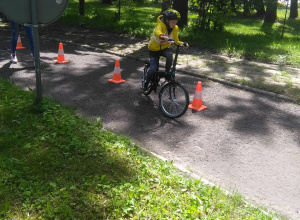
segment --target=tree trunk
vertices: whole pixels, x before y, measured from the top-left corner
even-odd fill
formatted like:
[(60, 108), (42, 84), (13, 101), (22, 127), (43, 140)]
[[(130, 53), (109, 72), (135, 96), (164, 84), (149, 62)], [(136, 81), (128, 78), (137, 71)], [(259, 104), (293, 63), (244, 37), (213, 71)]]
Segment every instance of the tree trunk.
[(244, 0), (243, 3), (243, 15), (246, 16), (250, 13), (250, 10), (248, 0)]
[(298, 16), (298, 1), (296, 0), (291, 0), (290, 13), (290, 17), (288, 18), (297, 18)]
[(236, 12), (235, 1), (236, 0), (231, 0), (230, 6), (231, 4), (231, 10), (234, 12)]
[(264, 22), (273, 23), (276, 21), (277, 17), (277, 0), (266, 0), (266, 11), (265, 15)]
[(188, 17), (188, 0), (174, 0), (173, 3), (173, 9), (177, 10), (180, 13), (181, 17), (180, 21), (178, 22), (178, 26), (183, 27), (181, 26), (187, 25)]
[(171, 8), (173, 0), (163, 0), (162, 3), (162, 7), (161, 14), (164, 14), (162, 13), (169, 9)]
[(266, 10), (265, 12), (264, 1), (262, 0), (255, 0), (254, 3), (254, 7), (256, 10), (256, 16), (263, 17), (261, 16), (265, 16), (265, 14)]
[(79, 0), (79, 13), (82, 17), (85, 13), (85, 6), (84, 8), (85, 4), (85, 0)]
[(102, 0), (102, 4), (107, 4), (111, 5), (112, 4), (112, 0)]

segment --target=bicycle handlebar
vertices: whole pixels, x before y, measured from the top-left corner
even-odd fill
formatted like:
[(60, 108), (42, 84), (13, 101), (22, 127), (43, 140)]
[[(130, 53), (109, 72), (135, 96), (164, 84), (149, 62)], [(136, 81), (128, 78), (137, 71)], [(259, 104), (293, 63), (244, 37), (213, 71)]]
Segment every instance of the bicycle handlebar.
[(184, 43), (180, 45), (175, 41), (173, 39), (169, 39), (168, 41), (173, 44), (174, 44), (179, 47), (184, 47), (188, 44), (184, 42)]

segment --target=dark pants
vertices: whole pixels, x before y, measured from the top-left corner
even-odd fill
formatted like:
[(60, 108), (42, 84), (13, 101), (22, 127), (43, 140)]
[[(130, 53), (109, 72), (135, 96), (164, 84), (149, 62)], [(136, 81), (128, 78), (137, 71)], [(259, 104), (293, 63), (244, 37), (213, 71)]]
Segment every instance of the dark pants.
[[(20, 29), (21, 25), (18, 24), (10, 20), (9, 20), (11, 31), (11, 39), (10, 43), (11, 49), (11, 53), (14, 54), (16, 53), (17, 40), (18, 40)], [(34, 51), (33, 36), (33, 31), (31, 27), (24, 26), (25, 31), (27, 36), (27, 38), (29, 42), (30, 48), (32, 55), (34, 55)]]
[(150, 67), (148, 71), (147, 76), (146, 83), (145, 81), (144, 87), (147, 87), (150, 80), (156, 71), (158, 67), (159, 63), (159, 58), (162, 56), (166, 58), (166, 63), (165, 70), (166, 72), (170, 72), (173, 60), (173, 54), (170, 48), (166, 48), (166, 49), (159, 51), (149, 51), (150, 61)]

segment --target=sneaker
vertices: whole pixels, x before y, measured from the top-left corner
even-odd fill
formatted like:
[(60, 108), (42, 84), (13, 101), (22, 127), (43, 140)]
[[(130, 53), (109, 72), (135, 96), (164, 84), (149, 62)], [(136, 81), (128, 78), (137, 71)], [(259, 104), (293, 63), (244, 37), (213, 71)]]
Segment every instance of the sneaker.
[(18, 61), (16, 55), (12, 56), (14, 55), (11, 55), (11, 62), (13, 63), (17, 63)]

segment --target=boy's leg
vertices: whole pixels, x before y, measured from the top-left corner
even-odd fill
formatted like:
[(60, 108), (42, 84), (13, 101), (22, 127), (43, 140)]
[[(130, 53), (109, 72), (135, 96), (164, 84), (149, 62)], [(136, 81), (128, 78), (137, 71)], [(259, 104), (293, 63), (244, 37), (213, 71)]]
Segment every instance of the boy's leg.
[(149, 51), (150, 59), (150, 67), (147, 73), (146, 82), (144, 84), (144, 88), (145, 90), (148, 86), (150, 80), (156, 71), (159, 63), (159, 53), (154, 51)]
[(163, 50), (162, 53), (162, 57), (163, 55), (166, 59), (166, 64), (165, 69), (168, 74), (170, 72), (173, 60), (173, 54), (170, 48), (167, 48)]

